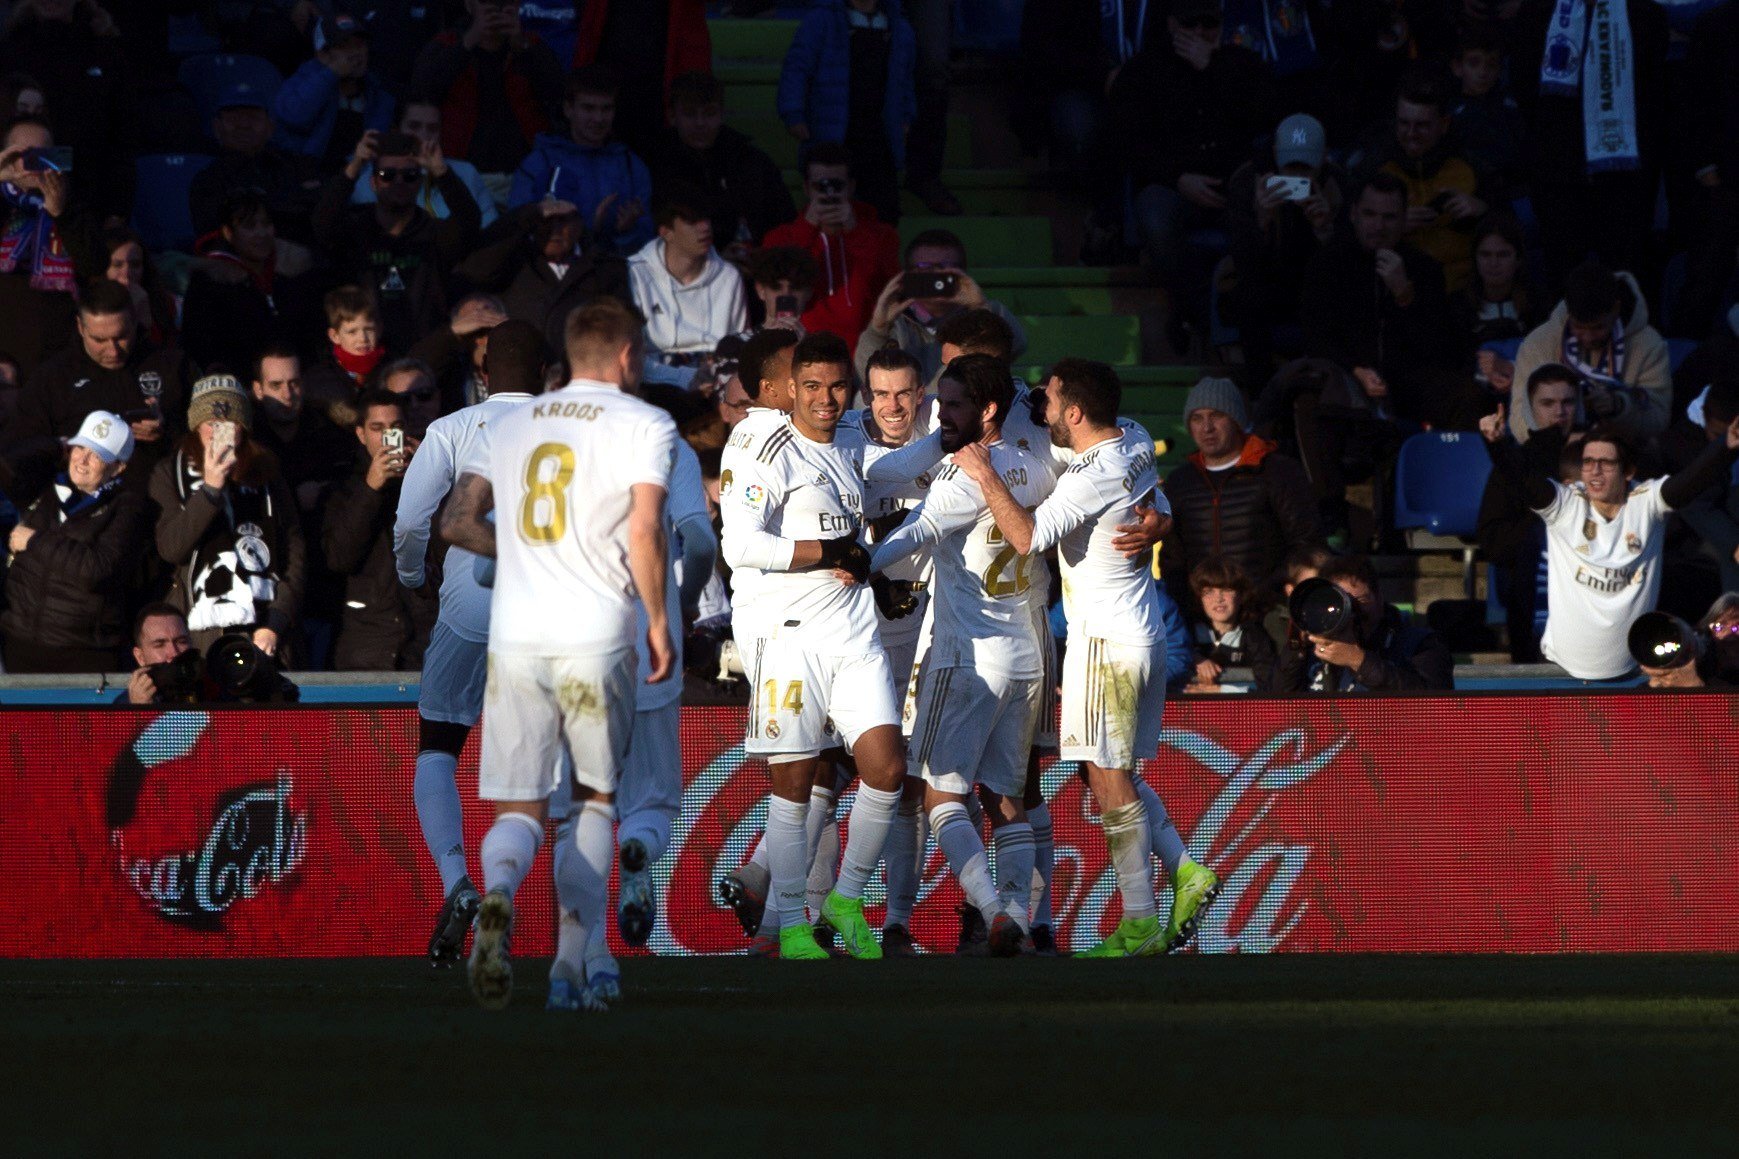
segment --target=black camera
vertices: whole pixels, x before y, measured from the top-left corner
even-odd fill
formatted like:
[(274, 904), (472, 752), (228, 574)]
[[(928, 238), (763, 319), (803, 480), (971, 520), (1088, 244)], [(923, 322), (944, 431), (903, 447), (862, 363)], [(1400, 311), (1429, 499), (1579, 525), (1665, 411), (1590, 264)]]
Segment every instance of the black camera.
[(1356, 601), (1346, 592), (1330, 581), (1316, 576), (1302, 581), (1295, 586), (1288, 600), (1289, 611), (1293, 624), (1304, 632), (1314, 636), (1350, 640), (1357, 636), (1358, 609)]
[(146, 666), (146, 672), (156, 689), (156, 701), (166, 703), (197, 703), (201, 697), (205, 667), (201, 653), (195, 649), (190, 649), (170, 660)]
[(1640, 666), (1657, 669), (1675, 669), (1695, 662), (1703, 652), (1703, 641), (1691, 625), (1670, 613), (1655, 611), (1644, 614), (1630, 628), (1627, 640), (1628, 650), (1633, 660)]
[(276, 659), (259, 649), (245, 632), (222, 635), (211, 647), (206, 657), (206, 669), (219, 699), (246, 703), (293, 702), (299, 699), (299, 689), (282, 674)]

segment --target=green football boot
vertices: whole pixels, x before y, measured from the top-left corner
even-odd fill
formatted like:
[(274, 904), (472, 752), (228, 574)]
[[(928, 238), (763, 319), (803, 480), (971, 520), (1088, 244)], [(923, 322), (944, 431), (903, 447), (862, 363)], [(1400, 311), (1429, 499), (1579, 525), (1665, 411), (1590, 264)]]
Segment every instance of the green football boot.
[(843, 947), (852, 957), (863, 960), (876, 960), (882, 958), (882, 950), (864, 916), (862, 900), (845, 897), (836, 890), (831, 890), (824, 900), (821, 908), (822, 918), (839, 933)]
[(830, 957), (826, 950), (817, 943), (812, 927), (805, 922), (792, 927), (781, 929), (779, 933), (779, 957), (784, 960), (826, 960)]
[(1220, 883), (1216, 874), (1206, 866), (1193, 862), (1184, 862), (1179, 868), (1173, 883), (1173, 901), (1168, 924), (1165, 933), (1165, 948), (1167, 953), (1178, 952), (1194, 937), (1201, 921), (1217, 897), (1220, 890)]

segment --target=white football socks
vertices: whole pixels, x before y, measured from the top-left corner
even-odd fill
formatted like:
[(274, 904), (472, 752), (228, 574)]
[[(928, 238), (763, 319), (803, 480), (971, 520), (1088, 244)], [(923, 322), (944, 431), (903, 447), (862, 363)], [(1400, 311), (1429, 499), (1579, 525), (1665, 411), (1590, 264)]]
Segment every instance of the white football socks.
[(966, 806), (957, 801), (946, 801), (934, 807), (929, 813), (929, 824), (950, 867), (970, 902), (980, 910), (988, 924), (999, 910), (996, 890), (990, 874), (987, 855), (978, 831), (969, 819)]
[(504, 890), (511, 898), (529, 871), (543, 837), (543, 827), (538, 819), (526, 813), (506, 812), (497, 817), (483, 839), (480, 855), (485, 891)]
[(417, 754), (413, 784), (413, 798), (423, 836), (441, 877), (444, 895), (451, 893), (456, 883), (468, 873), (463, 843), (461, 802), (455, 779), (457, 758), (452, 754), (437, 750), (425, 750)]
[(1161, 799), (1142, 777), (1137, 775), (1133, 778), (1135, 790), (1145, 808), (1150, 829), (1150, 848), (1161, 861), (1168, 881), (1174, 878), (1181, 864), (1190, 860), (1185, 845)]
[(1035, 837), (1031, 823), (1007, 823), (996, 829), (993, 836), (996, 853), (996, 886), (1000, 908), (1014, 918), (1023, 931), (1030, 931), (1029, 905), (1035, 857)]
[(899, 810), (883, 851), (887, 888), (886, 914), (883, 928), (898, 925), (909, 928), (922, 874), (925, 834), (924, 821), (919, 800), (902, 800)]
[(903, 794), (899, 786), (892, 791), (880, 790), (867, 785), (860, 785), (850, 817), (848, 838), (835, 889), (846, 898), (861, 899), (868, 882), (880, 861), (888, 835), (897, 815)]
[(1034, 873), (1031, 906), (1031, 922), (1033, 926), (1051, 926), (1054, 922), (1052, 905), (1051, 884), (1054, 871), (1055, 849), (1051, 815), (1047, 803), (1027, 809), (1028, 820), (1033, 832), (1035, 843)]
[(1124, 919), (1140, 919), (1154, 916), (1156, 912), (1153, 870), (1150, 854), (1151, 839), (1145, 808), (1139, 798), (1134, 802), (1102, 813), (1103, 826), (1123, 903)]
[(579, 915), (583, 871), (573, 837), (574, 817), (571, 813), (557, 824), (555, 844), (552, 849), (554, 886), (558, 907), (558, 922), (556, 954), (551, 970), (551, 979), (564, 978), (581, 985), (586, 978), (585, 963), (588, 937)]
[(809, 920), (813, 923), (821, 922), (821, 905), (833, 887), (840, 854), (840, 846), (836, 812), (836, 794), (832, 789), (816, 786), (811, 789), (810, 807), (806, 820), (805, 835), (809, 869), (806, 881), (806, 897)]
[(805, 886), (809, 863), (805, 839), (805, 825), (810, 806), (809, 801), (795, 802), (776, 796), (769, 797), (767, 823), (763, 844), (767, 848), (770, 877), (768, 900), (769, 913), (778, 919), (773, 924), (763, 919), (760, 932), (768, 933), (775, 929), (793, 928), (805, 923)]

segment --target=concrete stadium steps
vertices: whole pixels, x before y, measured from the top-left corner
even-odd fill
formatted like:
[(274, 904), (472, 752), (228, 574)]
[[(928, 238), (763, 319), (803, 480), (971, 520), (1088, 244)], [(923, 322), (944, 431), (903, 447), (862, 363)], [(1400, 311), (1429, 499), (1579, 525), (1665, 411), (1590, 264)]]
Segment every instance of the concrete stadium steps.
[(958, 236), (966, 246), (968, 269), (975, 270), (980, 266), (999, 267), (1024, 263), (1048, 263), (1053, 260), (1053, 244), (1050, 218), (1041, 216), (983, 216), (963, 215), (951, 217), (914, 215), (901, 218), (899, 228), (902, 244), (907, 244), (920, 233), (933, 229), (946, 230)]
[[(739, 110), (732, 95), (733, 89), (727, 89), (726, 123), (749, 137), (783, 169), (795, 170), (799, 144), (774, 111)], [(945, 166), (965, 168), (973, 164), (972, 124), (970, 118), (952, 114), (949, 119), (948, 139), (944, 151)]]
[(707, 21), (715, 64), (780, 61), (788, 50), (799, 22), (794, 19), (756, 18), (714, 18)]
[(1139, 320), (1133, 316), (1113, 314), (1095, 315), (1024, 315), (1019, 318), (1026, 331), (1027, 345), (1022, 360), (1047, 365), (1067, 357), (1084, 357), (1106, 362), (1119, 367), (1133, 367), (1140, 362), (1141, 340)]

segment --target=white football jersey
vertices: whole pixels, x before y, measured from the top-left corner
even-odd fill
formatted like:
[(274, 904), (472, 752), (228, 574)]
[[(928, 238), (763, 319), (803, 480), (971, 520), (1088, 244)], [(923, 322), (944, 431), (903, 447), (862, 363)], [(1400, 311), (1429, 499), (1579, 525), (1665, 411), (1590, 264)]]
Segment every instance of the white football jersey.
[[(814, 443), (788, 424), (763, 442), (753, 458), (740, 458), (727, 492), (720, 478), (725, 558), (735, 571), (745, 561), (762, 570), (755, 582), (756, 617), (766, 636), (796, 633), (806, 651), (820, 654), (857, 655), (881, 649), (874, 597), (867, 585), (843, 583), (828, 570), (788, 571), (795, 542), (861, 534), (863, 510), (863, 441), (847, 432), (840, 432), (834, 443)], [(735, 614), (740, 635), (742, 606), (737, 601)]]
[(1127, 559), (1112, 545), (1118, 525), (1136, 521), (1134, 507), (1145, 503), (1165, 515), (1170, 506), (1158, 486), (1152, 442), (1140, 431), (1124, 429), (1119, 436), (1081, 450), (1072, 465), (1059, 477), (1055, 490), (1036, 511), (1032, 549), (1035, 554), (1055, 545), (1058, 549), (1064, 604), (1072, 633), (1131, 644), (1161, 642), (1165, 635), (1156, 587), (1145, 559)]
[(669, 491), (678, 436), (668, 413), (606, 384), (577, 379), (561, 389), (535, 398), (492, 421), (486, 461), (467, 462), (463, 469), (490, 479), (496, 510), (497, 568), (491, 608), (490, 651), (548, 655), (603, 653), (634, 646), (637, 597), (628, 564), (628, 519), (631, 487), (644, 483)]
[[(931, 580), (929, 551), (925, 548), (899, 560), (884, 571), (889, 579), (913, 582), (918, 603), (912, 614), (893, 620), (880, 618), (882, 644), (892, 651), (917, 638), (921, 633), (929, 597), (928, 586)], [(865, 486), (866, 522), (897, 512), (917, 509), (932, 483), (932, 472), (926, 471), (912, 479)], [(847, 413), (841, 420), (841, 429), (854, 429), (863, 440), (866, 480), (876, 461), (901, 448), (890, 448), (869, 438), (869, 411), (865, 409)]]
[[(885, 560), (895, 559), (921, 545), (932, 545), (934, 564), (933, 634), (926, 663), (933, 667), (967, 667), (1016, 679), (1036, 679), (1043, 675), (1044, 651), (1036, 630), (1048, 591), (1034, 580), (1038, 555), (1019, 556), (998, 529), (979, 486), (953, 465), (942, 467), (917, 513), (874, 552), (873, 562), (879, 570)], [(989, 446), (991, 462), (1019, 504), (1032, 510), (1054, 490), (1053, 476), (1036, 455), (1004, 440)]]
[(636, 679), (636, 710), (644, 712), (679, 702), (682, 694), (683, 622), (679, 584), (681, 576), (680, 526), (695, 515), (703, 522), (710, 521), (699, 459), (687, 442), (679, 439), (675, 445), (676, 457), (672, 468), (666, 511), (666, 524), (670, 563), (667, 571), (666, 610), (675, 649), (674, 671), (671, 678), (657, 684), (650, 684), (651, 660), (647, 638), (649, 627), (644, 604), (636, 599), (635, 643), (638, 665)]
[[(733, 489), (735, 481), (762, 452), (770, 438), (788, 427), (788, 414), (775, 408), (751, 406), (732, 431), (721, 455), (720, 502), (722, 508), (726, 494)], [(744, 641), (763, 635), (758, 597), (760, 593), (762, 570), (748, 565), (733, 566), (730, 578), (730, 603), (734, 636)]]
[(1661, 494), (1661, 479), (1635, 484), (1615, 519), (1608, 521), (1594, 510), (1581, 483), (1568, 486), (1554, 481), (1555, 500), (1539, 513), (1546, 526), (1548, 613), (1542, 644), (1542, 653), (1579, 679), (1605, 679), (1621, 676), (1634, 667), (1628, 651), (1628, 630), (1637, 619), (1654, 608), (1659, 596), (1665, 523), (1669, 510)]
[[(502, 393), (432, 422), (404, 474), (394, 531), (394, 551), (399, 579), (408, 587), (421, 586), (433, 517), (455, 481), (461, 464), (486, 457), (489, 422), (533, 397), (523, 393)], [(458, 636), (475, 644), (488, 640), (491, 592), (475, 582), (476, 555), (456, 546), (448, 548), (440, 594), (439, 618)]]

